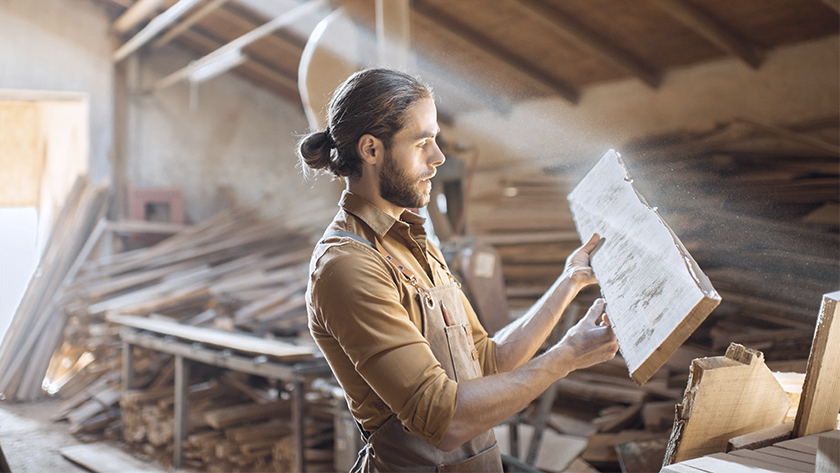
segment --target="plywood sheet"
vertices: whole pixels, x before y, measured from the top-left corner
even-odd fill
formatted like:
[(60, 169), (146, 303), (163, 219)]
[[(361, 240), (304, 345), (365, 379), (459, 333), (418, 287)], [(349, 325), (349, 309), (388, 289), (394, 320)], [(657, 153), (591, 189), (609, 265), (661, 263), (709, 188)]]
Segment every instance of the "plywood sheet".
[(591, 265), (599, 282), (622, 354), (627, 363), (631, 377), (641, 386), (656, 372), (720, 302), (720, 297), (694, 260), (664, 220), (634, 188), (628, 172), (618, 153), (610, 149), (571, 192), (568, 199), (581, 240), (586, 242), (594, 232), (606, 239), (591, 259)]
[(66, 458), (96, 473), (160, 473), (164, 471), (134, 458), (119, 449), (100, 443), (94, 443), (61, 448), (58, 452)]

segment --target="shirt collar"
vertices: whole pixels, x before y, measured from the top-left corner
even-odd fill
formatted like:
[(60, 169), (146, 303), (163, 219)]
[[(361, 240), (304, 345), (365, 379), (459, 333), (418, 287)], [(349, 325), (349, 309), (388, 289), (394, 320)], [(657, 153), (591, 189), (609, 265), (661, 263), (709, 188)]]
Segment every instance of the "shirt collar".
[[(397, 221), (392, 216), (376, 207), (365, 199), (347, 190), (343, 190), (339, 205), (342, 209), (358, 218), (368, 225), (381, 239), (393, 226)], [(409, 224), (414, 231), (420, 231), (425, 236), (422, 225), (425, 221), (424, 218), (406, 209), (400, 216), (400, 221)]]

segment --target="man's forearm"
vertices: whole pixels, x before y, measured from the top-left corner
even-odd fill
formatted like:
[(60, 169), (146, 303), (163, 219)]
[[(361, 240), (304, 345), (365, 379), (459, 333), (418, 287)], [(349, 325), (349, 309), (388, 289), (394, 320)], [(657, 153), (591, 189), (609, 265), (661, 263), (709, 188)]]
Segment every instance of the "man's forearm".
[(527, 313), (496, 333), (493, 339), (496, 344), (496, 361), (498, 373), (506, 372), (514, 369), (531, 359), (550, 333), (559, 320), (563, 312), (579, 291), (568, 278), (560, 277), (552, 286), (531, 308)]
[(563, 350), (556, 350), (533, 359), (524, 365), (515, 370), (491, 376), (460, 382), (458, 386), (456, 411), (439, 446), (440, 450), (449, 451), (480, 434), (499, 424), (512, 415), (521, 410), (554, 382), (569, 372), (559, 368), (567, 364), (562, 361)]

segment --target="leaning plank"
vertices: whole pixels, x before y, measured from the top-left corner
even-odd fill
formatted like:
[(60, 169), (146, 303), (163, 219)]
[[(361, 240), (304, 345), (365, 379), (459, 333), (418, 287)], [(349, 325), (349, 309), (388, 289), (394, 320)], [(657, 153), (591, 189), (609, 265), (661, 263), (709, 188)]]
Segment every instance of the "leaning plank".
[(69, 460), (97, 473), (163, 473), (163, 471), (132, 457), (126, 453), (102, 443), (94, 443), (67, 447), (60, 449), (59, 453)]
[(605, 239), (602, 245), (591, 257), (591, 265), (600, 285), (621, 351), (634, 381), (642, 385), (658, 370), (722, 300), (694, 260), (655, 208), (651, 208), (634, 188), (624, 163), (615, 151), (610, 150), (567, 196), (581, 240), (586, 241), (595, 232)]
[(840, 410), (840, 303), (840, 290), (824, 295), (816, 327), (799, 405), (794, 425), (793, 438), (800, 437), (835, 429), (837, 425), (837, 415)]
[(791, 401), (771, 372), (765, 365), (762, 353), (733, 343), (727, 351), (725, 356), (696, 359), (692, 363), (683, 403), (677, 407), (677, 414), (665, 458), (665, 465), (699, 457), (713, 453), (726, 451), (728, 439), (782, 423)]
[(140, 329), (168, 335), (189, 340), (194, 342), (205, 343), (248, 353), (272, 356), (282, 358), (289, 358), (310, 357), (315, 353), (313, 348), (293, 345), (276, 340), (266, 339), (244, 334), (232, 333), (206, 328), (189, 326), (181, 324), (159, 320), (154, 320), (143, 317), (120, 315), (108, 315), (107, 319), (111, 322)]

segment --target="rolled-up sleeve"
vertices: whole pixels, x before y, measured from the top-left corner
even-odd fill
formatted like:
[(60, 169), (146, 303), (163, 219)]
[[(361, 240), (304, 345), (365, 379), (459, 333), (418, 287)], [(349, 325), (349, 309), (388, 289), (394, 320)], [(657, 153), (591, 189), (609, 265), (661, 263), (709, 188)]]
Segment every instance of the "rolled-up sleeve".
[[(394, 275), (375, 254), (354, 241), (331, 246), (315, 263), (312, 274), (310, 309), (311, 321), (335, 340), (358, 375), (401, 421), (408, 431), (434, 446), (438, 446), (454, 414), (456, 404), (457, 384), (448, 378), (433, 354), (426, 340), (412, 321), (403, 304), (414, 298), (394, 279)], [(324, 352), (333, 367), (340, 365), (341, 353), (330, 353), (329, 347)], [(337, 373), (340, 382), (352, 385), (354, 373)], [(344, 387), (350, 397), (361, 394), (351, 392), (353, 388)], [(361, 404), (363, 399), (350, 400)]]

